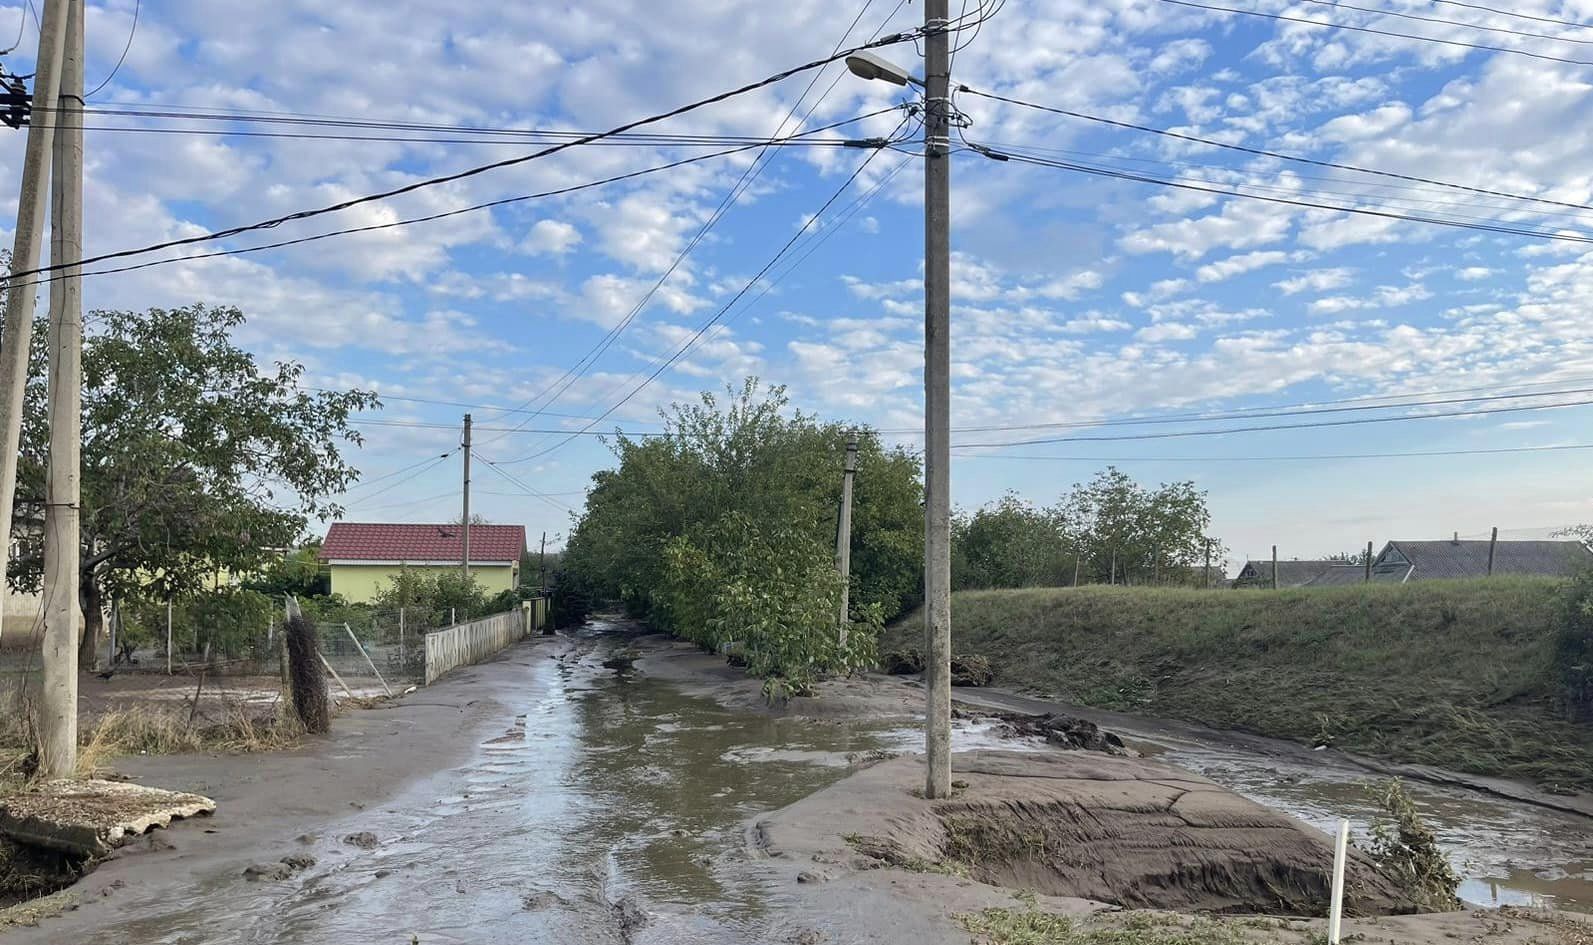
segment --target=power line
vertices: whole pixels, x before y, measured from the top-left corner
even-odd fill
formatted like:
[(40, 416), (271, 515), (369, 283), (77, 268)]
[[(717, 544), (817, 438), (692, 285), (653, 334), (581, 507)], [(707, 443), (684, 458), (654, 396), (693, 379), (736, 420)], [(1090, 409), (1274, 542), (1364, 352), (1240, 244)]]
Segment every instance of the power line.
[(25, 27), (27, 20), (27, 11), (22, 7), (18, 7), (19, 22), (18, 33), (16, 39), (11, 46), (4, 50), (0, 51), (0, 55), (8, 55), (16, 50), (21, 44), (25, 31)]
[(1506, 16), (1584, 29), (1592, 28), (1589, 24), (1568, 20), (1549, 17), (1511, 10), (1501, 9), (1459, 0), (1429, 0), (1433, 3), (1450, 6), (1472, 9)]
[[(729, 301), (695, 331), (693, 335), (651, 373), (617, 402), (605, 409), (597, 420), (590, 421), (580, 432), (573, 432), (554, 445), (522, 457), (504, 461), (500, 464), (516, 464), (530, 461), (555, 451), (591, 429), (621, 407), (689, 351), (704, 334), (724, 317), (785, 255), (795, 244), (851, 186), (878, 154), (879, 149), (870, 152), (852, 173), (815, 213), (807, 217), (801, 226), (753, 277), (741, 287)], [(905, 117), (889, 137), (894, 137), (908, 121)]]
[[(376, 392), (378, 398), (384, 401), (400, 401), (442, 406), (462, 407), (480, 411), (494, 411), (506, 413), (529, 412), (524, 409), (500, 405), (425, 398)], [(537, 411), (545, 416), (579, 420), (595, 419), (589, 416), (543, 411)], [(316, 387), (309, 390), (327, 393), (348, 393), (347, 389), (336, 389)], [(478, 425), (475, 429), (484, 429)]]
[(396, 479), (375, 492), (362, 496), (357, 501), (364, 502), (391, 491), (399, 486), (403, 485), (435, 469), (459, 450), (457, 448), (420, 464), (423, 468), (418, 469), (409, 475)]
[(971, 443), (953, 444), (960, 448), (992, 448), (1074, 442), (1099, 442), (1179, 438), (1201, 436), (1219, 436), (1228, 434), (1359, 425), (1364, 424), (1465, 417), (1593, 405), (1593, 399), (1553, 404), (1511, 406), (1499, 408), (1427, 413), (1409, 416), (1365, 417), (1307, 423), (1263, 425), (1209, 430), (1176, 431), (1142, 434), (1125, 434), (1105, 436), (1061, 437), (990, 443)]
[(548, 495), (535, 490), (518, 477), (507, 471), (502, 469), (495, 463), (472, 450), (472, 455), (486, 464), (488, 468), (492, 470), (511, 484), (523, 490), (525, 495), (539, 499), (557, 510), (573, 513), (575, 511), (571, 506), (553, 499)]
[[(203, 137), (226, 137), (383, 143), (424, 144), (452, 144), (490, 146), (519, 146), (537, 142), (535, 138), (428, 137), (306, 133), (302, 132), (273, 132), (226, 129), (201, 129), (135, 126), (85, 125), (83, 131), (96, 132), (176, 135)], [(708, 144), (743, 143), (766, 147), (840, 148), (856, 146), (840, 139), (762, 141), (744, 136), (695, 136), (694, 138), (642, 140), (628, 138), (593, 142), (588, 146), (649, 148), (690, 147)]]
[(1018, 99), (962, 85), (957, 90), (976, 96), (1064, 116), (1262, 157), (1465, 191), (1490, 196), (1563, 207), (1582, 211), (1593, 210), (1593, 206), (1478, 187), (1442, 180), (1312, 158), (1259, 148), (1255, 148), (1145, 125), (1122, 121)]
[(155, 251), (217, 240), (257, 230), (273, 228), (291, 222), (328, 214), (480, 175), (492, 171), (523, 164), (620, 133), (675, 117), (772, 85), (792, 76), (827, 64), (864, 50), (896, 44), (917, 35), (917, 31), (896, 34), (782, 71), (754, 82), (660, 113), (625, 123), (608, 130), (550, 146), (529, 154), (471, 167), (464, 170), (415, 182), (385, 191), (349, 199), (318, 208), (298, 211), (269, 219), (194, 236), (170, 240), (134, 249), (117, 251), (87, 258), (78, 263), (60, 263), (12, 274), (11, 278), (28, 277)]
[(1024, 461), (1090, 462), (1122, 463), (1135, 462), (1161, 462), (1176, 463), (1209, 462), (1217, 463), (1228, 462), (1323, 461), (1400, 458), (1443, 457), (1587, 450), (1593, 449), (1593, 444), (1564, 444), (1548, 446), (1444, 450), (1293, 455), (1201, 456), (1143, 456), (1139, 457), (1057, 456), (992, 453), (969, 453), (960, 457), (974, 459), (1000, 459)]
[(1461, 27), (1503, 34), (1584, 45), (1593, 44), (1593, 40), (1511, 29), (1507, 27), (1498, 27), (1463, 21), (1399, 11), (1360, 6), (1335, 0), (1301, 0), (1310, 3), (1383, 16)]
[[(242, 255), (292, 246), (336, 237), (391, 229), (424, 223), (536, 199), (555, 197), (750, 150), (760, 145), (751, 144), (694, 156), (597, 180), (541, 192), (505, 198), (417, 217), (341, 229), (254, 246), (171, 257), (116, 267), (80, 272), (79, 276), (94, 276), (130, 272), (180, 262)], [(63, 277), (57, 275), (22, 283), (7, 283), (7, 289), (20, 289), (44, 285)], [(813, 130), (817, 132), (896, 110), (892, 107)], [(870, 146), (877, 146), (872, 142), (864, 142)], [(46, 270), (33, 270), (36, 274)]]
[(1593, 61), (1572, 59), (1501, 46), (1468, 42), (1339, 23), (1324, 22), (1281, 14), (1201, 3), (1193, 0), (1160, 0), (1165, 3), (1210, 11), (1237, 14), (1324, 28), (1338, 29), (1427, 42), (1436, 44), (1517, 55), (1542, 60), (1568, 64), (1593, 66)]
[(440, 459), (447, 459), (456, 450), (436, 456), (430, 456), (416, 463), (368, 480), (363, 479), (343, 491), (345, 495), (350, 492), (386, 480)]
[(998, 152), (980, 145), (974, 149), (995, 160), (1016, 162), (1174, 188), (1233, 197), (1240, 197), (1291, 206), (1459, 228), (1494, 233), (1576, 243), (1591, 243), (1593, 238), (1576, 234), (1551, 232), (1497, 224), (1470, 222), (1431, 216), (1403, 213), (1364, 206), (1350, 206), (1293, 198), (1271, 196), (1222, 187), (1208, 187), (1182, 180), (1168, 180), (1147, 175), (1034, 157), (1011, 151)]
[(114, 67), (102, 82), (84, 96), (84, 99), (90, 98), (101, 90), (115, 77), (125, 60), (136, 34), (141, 8), (141, 0), (135, 0), (135, 7), (129, 32), (126, 43)]
[[(675, 256), (666, 268), (616, 325), (610, 328), (598, 342), (559, 378), (520, 405), (525, 408), (547, 395), (543, 407), (551, 406), (589, 371), (628, 328), (713, 227), (719, 223), (741, 194), (751, 187), (773, 159), (764, 160), (768, 153), (766, 149), (760, 151), (693, 236)], [(806, 86), (774, 130), (774, 137), (778, 138), (823, 74), (825, 66), (814, 73)], [(839, 51), (874, 1), (866, 0), (831, 51), (832, 56)], [(834, 86), (833, 82), (829, 89), (817, 99), (793, 130), (800, 130)], [(876, 36), (889, 21), (888, 17), (875, 31)], [(534, 411), (526, 422), (536, 415)]]

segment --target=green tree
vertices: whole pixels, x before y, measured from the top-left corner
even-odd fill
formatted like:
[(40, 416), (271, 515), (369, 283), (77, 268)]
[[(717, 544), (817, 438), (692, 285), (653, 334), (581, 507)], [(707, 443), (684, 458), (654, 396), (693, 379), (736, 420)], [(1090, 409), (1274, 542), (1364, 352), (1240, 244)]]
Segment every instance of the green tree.
[(1037, 507), (1009, 492), (992, 505), (978, 509), (971, 516), (959, 515), (953, 521), (953, 583), (956, 588), (1006, 588), (1062, 585), (1072, 581), (1074, 550), (1055, 511)]
[[(708, 644), (723, 637), (705, 622), (733, 617), (720, 606), (729, 597), (758, 602), (766, 626), (813, 627), (808, 618), (823, 611), (825, 590), (814, 562), (824, 561), (832, 576), (842, 462), (849, 429), (790, 409), (783, 388), (763, 389), (752, 378), (723, 397), (704, 393), (695, 404), (676, 404), (661, 414), (668, 435), (643, 440), (617, 436), (613, 445), (619, 467), (594, 474), (585, 510), (573, 528), (561, 559), (556, 612), (566, 621), (586, 607), (611, 600), (673, 632)], [(861, 436), (853, 512), (851, 599), (854, 618), (868, 622), (875, 610), (887, 617), (915, 605), (920, 597), (923, 518), (918, 462), (904, 450), (881, 448), (876, 436)], [(772, 550), (767, 558), (738, 558), (737, 542), (758, 549), (786, 549), (788, 561)], [(810, 656), (826, 666), (825, 641), (812, 636)], [(799, 597), (784, 597), (776, 581), (800, 589)], [(790, 649), (774, 661), (795, 668)], [(805, 639), (813, 635), (806, 629), (782, 640)]]
[[(238, 309), (197, 304), (183, 308), (95, 312), (95, 329), (84, 341), (80, 600), (85, 616), (84, 647), (89, 655), (100, 630), (102, 600), (143, 594), (155, 599), (191, 594), (214, 582), (217, 570), (253, 575), (301, 538), (311, 516), (323, 520), (341, 511), (331, 499), (358, 476), (341, 454), (342, 445), (362, 441), (348, 423), (352, 413), (380, 405), (373, 394), (362, 392), (309, 392), (300, 387), (304, 367), (285, 361), (264, 368), (230, 338), (245, 317)], [(8, 576), (14, 588), (34, 590), (41, 584), (47, 440), (44, 327), (38, 327), (25, 413), (14, 529), (18, 545)]]
[[(1154, 489), (1145, 488), (1116, 467), (1108, 467), (1087, 483), (1076, 484), (1054, 510), (1062, 528), (1082, 558), (1081, 571), (1089, 581), (1146, 584), (1190, 583), (1197, 580), (1204, 562), (1210, 517), (1205, 494), (1189, 481), (1162, 484)], [(1223, 548), (1213, 541), (1213, 562), (1220, 562)]]

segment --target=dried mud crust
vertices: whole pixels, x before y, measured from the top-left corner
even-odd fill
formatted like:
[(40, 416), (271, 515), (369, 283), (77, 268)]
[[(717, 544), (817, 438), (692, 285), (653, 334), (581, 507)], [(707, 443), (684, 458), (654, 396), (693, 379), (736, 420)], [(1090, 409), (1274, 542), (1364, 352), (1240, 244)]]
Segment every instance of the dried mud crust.
[[(1186, 771), (1150, 761), (1091, 752), (1059, 754), (972, 752), (956, 756), (953, 775), (961, 786), (950, 799), (930, 801), (914, 794), (924, 770), (918, 758), (901, 758), (873, 766), (766, 819), (761, 826), (772, 853), (804, 858), (814, 855), (860, 868), (893, 866), (918, 872), (946, 872), (994, 885), (1133, 908), (1276, 915), (1321, 915), (1328, 903), (1331, 851), (1328, 837)], [(1351, 916), (1412, 913), (1418, 907), (1364, 855), (1351, 858), (1345, 906)], [(844, 847), (852, 858), (837, 857), (835, 847)]]

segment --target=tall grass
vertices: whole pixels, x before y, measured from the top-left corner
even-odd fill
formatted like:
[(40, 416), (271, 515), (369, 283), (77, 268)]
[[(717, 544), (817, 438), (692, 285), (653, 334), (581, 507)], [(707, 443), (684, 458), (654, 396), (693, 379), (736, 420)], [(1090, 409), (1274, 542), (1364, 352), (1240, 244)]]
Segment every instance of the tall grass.
[[(961, 592), (953, 597), (954, 647), (991, 658), (999, 685), (1044, 693), (1067, 702), (1182, 719), (1285, 738), (1329, 741), (1336, 746), (1406, 762), (1427, 763), (1474, 773), (1526, 778), (1569, 789), (1593, 787), (1593, 726), (1574, 723), (1566, 715), (1554, 648), (1562, 615), (1559, 581), (1502, 577), (1485, 580), (1282, 590), (1211, 591), (1109, 587)], [(916, 614), (889, 628), (889, 644), (918, 644), (922, 623)]]

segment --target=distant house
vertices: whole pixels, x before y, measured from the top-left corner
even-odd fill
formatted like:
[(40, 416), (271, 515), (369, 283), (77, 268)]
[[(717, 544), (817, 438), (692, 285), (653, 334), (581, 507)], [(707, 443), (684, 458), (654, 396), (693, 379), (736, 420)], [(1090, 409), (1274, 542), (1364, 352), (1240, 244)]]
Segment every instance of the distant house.
[[(403, 568), (428, 572), (455, 572), (461, 567), (463, 527), (455, 524), (402, 524), (333, 522), (321, 548), (320, 559), (330, 565), (330, 591), (352, 602), (370, 602)], [(520, 561), (527, 544), (524, 526), (478, 524), (470, 526), (470, 567), (473, 578), (491, 595), (518, 587)]]
[[(1277, 586), (1281, 588), (1330, 585), (1350, 583), (1364, 579), (1364, 566), (1333, 560), (1278, 560), (1277, 565)], [(1271, 587), (1273, 562), (1269, 560), (1248, 560), (1233, 582), (1235, 587)]]
[[(1450, 540), (1422, 541), (1390, 541), (1373, 563), (1373, 581), (1389, 583), (1404, 583), (1425, 580), (1485, 577), (1489, 574), (1489, 539), (1462, 540), (1457, 537)], [(1582, 542), (1574, 540), (1497, 541), (1491, 573), (1495, 575), (1531, 575), (1563, 577), (1593, 566), (1593, 554)]]

